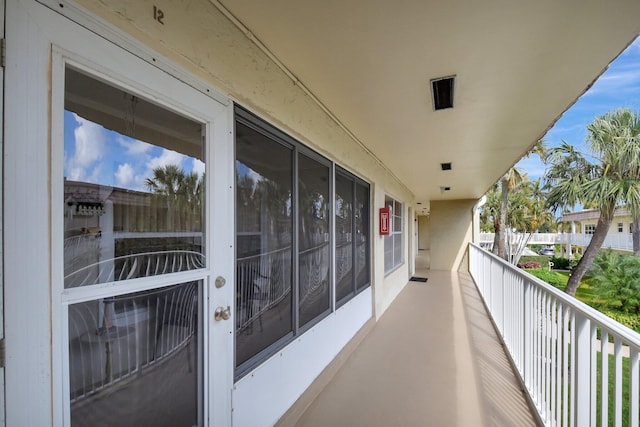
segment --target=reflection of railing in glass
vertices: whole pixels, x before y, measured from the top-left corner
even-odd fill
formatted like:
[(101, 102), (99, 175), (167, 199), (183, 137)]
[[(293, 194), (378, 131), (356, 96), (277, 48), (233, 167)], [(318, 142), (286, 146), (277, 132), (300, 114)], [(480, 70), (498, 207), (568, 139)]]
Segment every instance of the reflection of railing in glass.
[(310, 304), (317, 298), (322, 296), (326, 291), (326, 286), (328, 282), (329, 264), (329, 242), (317, 245), (299, 253), (299, 270), (300, 274), (299, 295), (299, 300), (301, 304)]
[(105, 260), (88, 265), (65, 276), (65, 288), (91, 285), (101, 283), (145, 277), (203, 268), (205, 264), (204, 254), (192, 251), (157, 251), (159, 252), (139, 253), (117, 257), (113, 259)]
[(351, 274), (353, 266), (352, 248), (352, 243), (353, 242), (350, 241), (337, 245), (336, 246), (336, 252), (335, 256), (336, 266), (336, 283), (339, 283), (349, 275)]
[(172, 287), (74, 304), (69, 307), (69, 334), (70, 398), (73, 403), (128, 378), (134, 379), (134, 374), (141, 374), (143, 369), (158, 363), (186, 347), (188, 364), (191, 370), (193, 361), (189, 344), (195, 339), (197, 332), (198, 282), (192, 282)]
[[(357, 285), (359, 287), (368, 283), (368, 277), (367, 248), (368, 242), (364, 237), (359, 236), (356, 246), (356, 273), (358, 282)], [(365, 282), (363, 283), (360, 276), (365, 275)]]
[(291, 292), (290, 282), (291, 266), (291, 246), (281, 249), (262, 254), (237, 259), (236, 316), (236, 332), (241, 332), (247, 328), (265, 312), (277, 304), (287, 295)]
[(101, 233), (91, 233), (89, 234), (82, 234), (69, 237), (64, 240), (64, 270), (66, 275), (69, 271), (74, 271), (79, 267), (87, 265), (87, 260), (98, 260), (101, 246)]

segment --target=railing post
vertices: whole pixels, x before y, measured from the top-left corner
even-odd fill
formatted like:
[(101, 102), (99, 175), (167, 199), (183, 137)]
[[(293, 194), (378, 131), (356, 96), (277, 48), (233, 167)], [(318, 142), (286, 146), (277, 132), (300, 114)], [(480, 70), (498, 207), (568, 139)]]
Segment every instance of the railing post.
[(590, 329), (590, 321), (587, 317), (577, 311), (575, 314), (575, 343), (573, 343), (573, 349), (575, 356), (575, 366), (573, 372), (574, 380), (573, 382), (574, 386), (571, 391), (574, 400), (575, 416), (575, 426), (587, 426), (591, 425), (590, 416), (591, 376), (591, 359), (590, 342), (591, 338)]
[(532, 390), (532, 357), (533, 353), (532, 344), (532, 333), (531, 316), (532, 307), (531, 284), (528, 280), (524, 280), (523, 289), (523, 306), (524, 310), (523, 329), (522, 333), (524, 340), (523, 363), (522, 367), (525, 386), (528, 390)]

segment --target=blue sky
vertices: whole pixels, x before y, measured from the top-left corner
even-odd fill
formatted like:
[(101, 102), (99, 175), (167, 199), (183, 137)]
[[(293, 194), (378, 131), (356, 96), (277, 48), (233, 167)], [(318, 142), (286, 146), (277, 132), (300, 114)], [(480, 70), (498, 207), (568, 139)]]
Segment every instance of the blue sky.
[[(570, 108), (562, 116), (543, 138), (547, 146), (559, 146), (563, 140), (573, 145), (585, 154), (589, 152), (585, 145), (586, 133), (586, 126), (597, 117), (617, 108), (628, 107), (635, 111), (640, 112), (640, 38), (638, 38), (617, 58), (586, 93)], [(515, 166), (528, 173), (530, 179), (534, 180), (544, 175), (544, 166), (535, 154), (528, 158), (524, 158)]]
[(64, 135), (65, 143), (64, 175), (68, 180), (89, 182), (108, 186), (112, 186), (134, 190), (147, 191), (144, 180), (151, 176), (153, 169), (170, 164), (178, 165), (187, 173), (194, 171), (201, 175), (205, 169), (204, 163), (199, 160), (177, 152), (130, 138), (105, 128), (66, 110)]

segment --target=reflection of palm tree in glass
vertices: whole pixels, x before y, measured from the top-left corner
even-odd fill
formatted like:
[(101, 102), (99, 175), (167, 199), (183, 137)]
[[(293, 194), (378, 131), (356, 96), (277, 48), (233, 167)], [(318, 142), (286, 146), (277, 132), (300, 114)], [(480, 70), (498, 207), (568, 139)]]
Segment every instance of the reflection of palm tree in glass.
[[(258, 233), (259, 237), (256, 241), (247, 242), (238, 247), (238, 257), (242, 258), (260, 253), (266, 254), (276, 250), (284, 249), (291, 246), (292, 241), (291, 192), (290, 186), (264, 177), (257, 179), (248, 174), (241, 175), (237, 173), (236, 179), (237, 187), (236, 199), (237, 211), (237, 222), (238, 232), (247, 233)], [(268, 275), (269, 266), (261, 265), (260, 274)]]
[(146, 179), (145, 184), (154, 194), (157, 198), (158, 202), (163, 203), (166, 210), (166, 229), (174, 231), (179, 230), (201, 230), (202, 202), (204, 191), (204, 175), (200, 176), (194, 172), (187, 174), (179, 166), (170, 164), (153, 169), (152, 177)]
[(299, 296), (301, 316), (301, 324), (320, 314), (328, 303), (328, 266), (329, 258), (328, 235), (328, 198), (320, 192), (307, 186), (304, 181), (300, 179), (299, 184), (300, 209), (299, 220)]

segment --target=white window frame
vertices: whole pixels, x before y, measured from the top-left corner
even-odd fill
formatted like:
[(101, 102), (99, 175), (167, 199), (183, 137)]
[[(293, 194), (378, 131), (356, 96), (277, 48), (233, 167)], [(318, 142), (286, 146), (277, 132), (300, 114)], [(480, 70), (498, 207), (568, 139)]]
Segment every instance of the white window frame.
[(585, 224), (584, 229), (584, 234), (587, 235), (592, 235), (595, 233), (596, 225), (594, 224)]
[[(388, 236), (385, 236), (384, 243), (385, 246), (384, 255), (385, 276), (394, 271), (404, 264), (404, 231), (405, 227), (404, 222), (404, 210), (405, 206), (403, 203), (389, 195), (385, 195), (385, 206), (391, 206), (390, 232)], [(396, 259), (396, 253), (397, 245), (395, 236), (400, 236), (400, 256)], [(391, 253), (392, 261), (390, 267), (387, 269), (387, 254)], [(401, 225), (399, 231), (395, 230), (396, 220), (399, 220)], [(387, 244), (391, 243), (391, 251), (387, 250)]]
[(618, 222), (617, 225), (618, 234), (619, 233), (623, 233), (624, 231), (624, 224), (622, 222)]
[[(338, 165), (335, 161), (320, 154), (302, 142), (294, 138), (287, 133), (241, 105), (237, 103), (235, 111), (235, 121), (269, 134), (269, 138), (272, 142), (284, 145), (291, 148), (293, 165), (292, 187), (296, 196), (294, 197), (292, 237), (294, 241), (294, 246), (297, 250), (299, 236), (296, 236), (299, 218), (299, 203), (297, 191), (299, 176), (297, 168), (298, 156), (303, 155), (328, 167), (330, 179), (329, 192), (329, 209), (327, 213), (329, 217), (330, 245), (330, 281), (329, 285), (330, 301), (329, 308), (304, 325), (299, 324), (299, 317), (300, 302), (297, 295), (297, 291), (299, 284), (299, 277), (294, 275), (292, 282), (292, 292), (295, 296), (292, 301), (293, 321), (292, 331), (287, 335), (273, 342), (238, 366), (234, 365), (234, 377), (236, 381), (240, 380), (266, 361), (276, 353), (319, 323), (326, 319), (330, 314), (360, 293), (371, 286), (371, 268), (372, 264), (371, 235), (372, 218), (371, 213), (371, 184), (357, 175)], [(368, 225), (369, 233), (368, 237), (369, 247), (367, 253), (368, 257), (367, 266), (369, 270), (369, 281), (367, 285), (359, 289), (355, 289), (350, 296), (340, 301), (336, 301), (335, 254), (336, 237), (335, 222), (335, 190), (336, 168), (340, 168), (342, 176), (348, 177), (356, 184), (367, 187), (369, 212)], [(295, 251), (292, 255), (292, 271), (298, 271), (298, 255)], [(238, 157), (234, 157), (234, 165)]]

